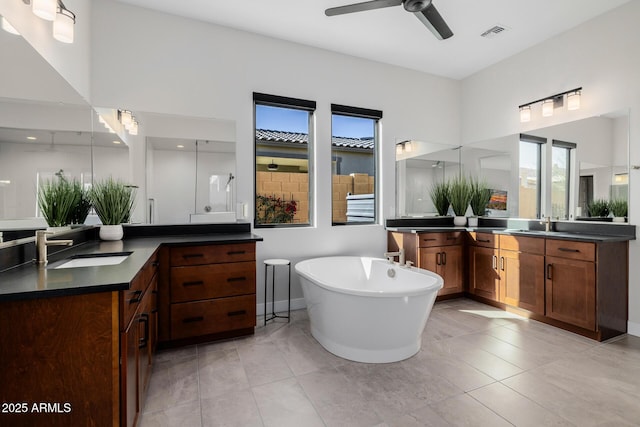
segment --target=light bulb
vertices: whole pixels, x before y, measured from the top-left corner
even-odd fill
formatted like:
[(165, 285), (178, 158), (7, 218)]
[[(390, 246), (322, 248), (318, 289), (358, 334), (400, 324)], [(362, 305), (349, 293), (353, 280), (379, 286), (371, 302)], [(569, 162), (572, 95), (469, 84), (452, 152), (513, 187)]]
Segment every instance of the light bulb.
[(554, 100), (552, 99), (547, 99), (543, 101), (542, 106), (542, 116), (545, 117), (549, 117), (553, 115), (554, 109)]
[(75, 15), (71, 12), (63, 8), (59, 8), (53, 25), (53, 37), (57, 40), (64, 43), (73, 43), (74, 39), (74, 33)]
[(520, 108), (520, 121), (524, 123), (525, 122), (529, 122), (531, 119), (531, 110), (530, 106), (525, 106)]
[(567, 109), (570, 110), (576, 110), (580, 108), (581, 96), (580, 90), (575, 92), (569, 93), (567, 96)]
[(58, 6), (57, 4), (57, 0), (32, 0), (32, 10), (35, 15), (45, 20), (52, 21), (56, 20), (56, 14)]

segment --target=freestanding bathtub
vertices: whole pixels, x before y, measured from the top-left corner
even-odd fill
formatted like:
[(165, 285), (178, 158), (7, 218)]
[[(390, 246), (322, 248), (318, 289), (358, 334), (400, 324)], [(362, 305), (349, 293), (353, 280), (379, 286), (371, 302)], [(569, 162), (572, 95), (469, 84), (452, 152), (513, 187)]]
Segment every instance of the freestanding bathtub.
[(312, 335), (324, 348), (336, 355), (349, 360), (370, 363), (385, 363), (403, 360), (412, 356), (420, 350), (422, 333), (439, 289), (443, 287), (443, 278), (432, 272), (416, 268), (401, 267), (384, 259), (348, 256), (307, 259), (296, 264), (295, 269), (299, 275), (309, 316)]

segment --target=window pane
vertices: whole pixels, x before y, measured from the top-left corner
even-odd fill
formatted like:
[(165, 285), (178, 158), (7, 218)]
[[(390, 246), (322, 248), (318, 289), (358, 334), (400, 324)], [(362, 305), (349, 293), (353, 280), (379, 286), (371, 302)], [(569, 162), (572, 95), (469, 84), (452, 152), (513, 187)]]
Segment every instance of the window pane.
[(255, 223), (256, 227), (277, 224), (310, 224), (310, 193), (309, 164), (311, 139), (309, 133), (312, 112), (307, 110), (267, 105), (256, 103), (255, 110), (256, 196)]
[(332, 114), (332, 221), (333, 225), (344, 224), (372, 223), (376, 222), (375, 182), (376, 146), (376, 128), (377, 120), (369, 118), (356, 117), (337, 114)]
[(519, 160), (519, 217), (524, 218), (538, 218), (540, 206), (540, 181), (540, 144), (520, 141)]
[(552, 201), (552, 217), (564, 219), (568, 219), (569, 187), (569, 149), (562, 147), (554, 146), (552, 149), (552, 187), (551, 191)]

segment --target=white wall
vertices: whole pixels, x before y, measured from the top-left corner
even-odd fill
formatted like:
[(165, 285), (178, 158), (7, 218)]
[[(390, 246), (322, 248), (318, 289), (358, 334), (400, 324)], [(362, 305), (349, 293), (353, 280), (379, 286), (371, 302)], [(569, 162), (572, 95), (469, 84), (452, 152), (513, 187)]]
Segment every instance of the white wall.
[[(640, 58), (638, 47), (640, 28), (637, 23), (640, 18), (640, 1), (632, 1), (612, 11), (475, 74), (462, 82), (463, 97), (462, 112), (462, 139), (464, 144), (476, 141), (522, 132), (555, 124), (598, 115), (630, 107), (630, 165), (640, 165)], [(553, 117), (543, 119), (535, 109), (531, 123), (523, 124), (519, 122), (518, 105), (579, 86), (583, 86), (581, 110), (575, 111), (556, 111)], [(636, 335), (640, 335), (640, 265), (635, 261), (640, 255), (640, 243), (632, 240), (630, 248), (629, 303), (629, 330)], [(630, 176), (630, 223), (638, 223), (640, 219), (640, 197), (633, 189), (640, 185), (640, 174), (632, 169)]]
[[(317, 145), (315, 151), (315, 226), (307, 228), (275, 229), (259, 229), (255, 232), (265, 238), (258, 246), (258, 285), (263, 279), (262, 259), (282, 256), (296, 262), (305, 258), (334, 254), (357, 254), (381, 256), (386, 248), (386, 234), (383, 225), (331, 227), (331, 147), (322, 141), (330, 141), (331, 131), (330, 103), (335, 103), (383, 110), (379, 183), (381, 187), (380, 208), (382, 216), (393, 216), (395, 212), (394, 181), (395, 156), (394, 143), (396, 136), (409, 135), (413, 138), (456, 145), (460, 138), (460, 82), (387, 65), (195, 21), (171, 16), (106, 0), (92, 2), (92, 104), (108, 106), (126, 106), (127, 109), (236, 120), (237, 200), (253, 206), (253, 91), (313, 100), (317, 101), (316, 126)], [(293, 299), (302, 296), (294, 273)]]

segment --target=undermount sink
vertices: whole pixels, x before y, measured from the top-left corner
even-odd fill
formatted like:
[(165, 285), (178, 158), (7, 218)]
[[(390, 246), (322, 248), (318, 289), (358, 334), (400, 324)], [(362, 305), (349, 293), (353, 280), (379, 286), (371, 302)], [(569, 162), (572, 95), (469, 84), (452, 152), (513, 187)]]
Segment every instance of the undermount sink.
[(517, 229), (505, 229), (504, 231), (508, 233), (520, 233), (539, 234), (544, 234), (551, 233), (541, 230), (537, 230)]
[(109, 266), (117, 265), (123, 262), (132, 252), (121, 252), (117, 253), (90, 254), (86, 255), (77, 255), (62, 261), (56, 265), (51, 267), (54, 269), (62, 269), (84, 267)]

